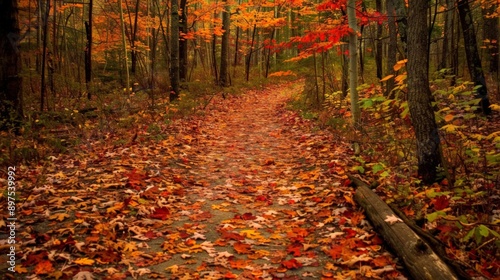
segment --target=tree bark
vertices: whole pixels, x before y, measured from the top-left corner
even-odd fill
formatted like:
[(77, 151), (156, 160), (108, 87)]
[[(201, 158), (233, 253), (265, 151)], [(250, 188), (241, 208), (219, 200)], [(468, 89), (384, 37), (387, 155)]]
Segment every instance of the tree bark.
[(454, 12), (454, 4), (453, 0), (445, 0), (446, 4), (446, 8), (444, 24), (443, 38), (442, 49), (442, 58), (440, 63), (438, 67), (438, 70), (451, 67), (451, 58), (450, 60), (452, 37), (453, 30)]
[(130, 40), (131, 46), (131, 67), (130, 72), (134, 75), (135, 75), (137, 66), (138, 52), (135, 43), (137, 39), (138, 21), (139, 8), (140, 0), (136, 0), (135, 8), (134, 23), (132, 27), (132, 21), (130, 18), (130, 13), (129, 11), (129, 15), (131, 30), (131, 36)]
[(406, 0), (389, 0), (387, 1), (392, 3), (391, 4), (395, 11), (396, 17), (397, 28), (400, 38), (405, 55), (407, 51), (408, 32), (407, 31), (408, 27), (407, 12), (405, 1)]
[(122, 0), (118, 1), (121, 25), (122, 49), (124, 57), (124, 66), (126, 73), (126, 79), (125, 88), (126, 86), (125, 92), (128, 93), (130, 88), (130, 80), (128, 64), (128, 57), (126, 48), (125, 27), (124, 19), (123, 14)]
[(170, 56), (171, 60), (170, 69), (170, 78), (171, 88), (169, 98), (171, 102), (175, 100), (179, 97), (180, 84), (179, 55), (179, 15), (178, 11), (179, 7), (178, 4), (178, 0), (171, 0), (171, 24), (170, 28), (171, 32), (171, 36), (170, 40), (171, 50)]
[(230, 24), (230, 6), (228, 5), (227, 0), (224, 0), (224, 9), (222, 17), (223, 25), (224, 32), (222, 36), (221, 55), (220, 71), (219, 80), (219, 85), (223, 87), (229, 86), (229, 46)]
[[(375, 41), (375, 52), (376, 72), (378, 80), (383, 78), (382, 59), (382, 35), (383, 31), (382, 26), (381, 24), (377, 24), (376, 38)], [(376, 10), (382, 12), (382, 0), (376, 0)]]
[(40, 111), (43, 111), (45, 107), (46, 95), (46, 89), (45, 70), (46, 58), (47, 54), (48, 20), (50, 9), (50, 0), (47, 0), (46, 4), (45, 15), (43, 19), (43, 30), (42, 47), (42, 51), (41, 74), (41, 81), (40, 90), (41, 94), (40, 99)]
[(428, 72), (428, 62), (429, 58), (428, 49), (428, 41), (427, 0), (409, 0), (408, 32), (408, 103), (412, 124), (415, 130), (417, 145), (418, 173), (422, 178), (425, 183), (433, 183), (437, 178), (437, 168), (441, 165), (440, 148), (440, 141), (434, 113), (431, 104), (431, 92), (429, 87)]
[(92, 24), (93, 4), (93, 0), (90, 0), (89, 5), (89, 21), (85, 22), (85, 26), (87, 39), (87, 43), (85, 51), (85, 78), (87, 89), (87, 97), (90, 101), (91, 97), (91, 84), (92, 76), (91, 78), (92, 72)]
[(495, 3), (488, 7), (483, 8), (482, 11), (484, 21), (483, 34), (483, 38), (486, 43), (486, 47), (488, 51), (489, 57), (489, 73), (498, 73), (499, 71), (499, 19), (498, 15), (493, 15), (498, 8), (498, 4)]
[[(355, 201), (365, 210), (366, 215), (374, 227), (377, 231), (402, 260), (410, 275), (415, 279), (424, 279), (432, 280), (436, 279), (451, 280), (459, 279), (456, 275), (425, 241), (420, 238), (410, 227), (398, 219), (396, 215), (384, 201), (365, 185), (357, 183), (356, 192), (354, 196)], [(392, 217), (395, 221), (391, 223), (387, 219)]]
[[(387, 57), (387, 63), (386, 67), (387, 71), (386, 75), (395, 74), (394, 67), (397, 61), (397, 36), (396, 13), (395, 9), (391, 1), (387, 1), (387, 12), (389, 17), (388, 21), (389, 37), (389, 41)], [(392, 91), (394, 88), (395, 82), (394, 77), (387, 80), (386, 84), (385, 95), (391, 98), (395, 97)]]
[(482, 67), (476, 40), (476, 33), (474, 28), (474, 24), (468, 0), (458, 0), (457, 7), (462, 28), (465, 49), (468, 68), (471, 78), (477, 88), (477, 94), (481, 99), (480, 106), (484, 114), (490, 114), (491, 110), (489, 107), (488, 91), (487, 90), (486, 83)]
[(19, 75), (21, 69), (19, 44), (20, 32), (18, 17), (18, 13), (17, 0), (4, 0), (0, 2), (0, 129), (7, 129), (13, 127), (18, 128), (23, 117), (22, 100), (22, 93), (21, 89), (22, 83), (22, 79)]
[[(187, 81), (188, 71), (188, 41), (184, 38), (180, 38), (179, 43), (179, 68), (180, 66), (179, 73), (180, 81), (184, 82)], [(188, 0), (180, 0), (180, 22), (179, 31), (183, 34), (187, 34), (188, 30), (187, 9), (186, 5)]]
[(351, 28), (351, 32), (349, 36), (349, 54), (350, 58), (349, 65), (349, 70), (350, 84), (349, 82), (350, 92), (351, 110), (353, 121), (353, 125), (356, 129), (360, 129), (360, 110), (358, 100), (357, 84), (358, 80), (357, 53), (357, 20), (355, 16), (355, 8), (356, 8), (354, 0), (348, 0), (347, 11), (349, 26)]

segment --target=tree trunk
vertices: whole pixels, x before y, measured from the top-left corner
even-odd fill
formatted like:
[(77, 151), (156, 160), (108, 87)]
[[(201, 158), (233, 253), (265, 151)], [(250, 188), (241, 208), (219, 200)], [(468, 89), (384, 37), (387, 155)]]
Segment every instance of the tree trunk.
[[(138, 22), (138, 17), (140, 0), (136, 0), (134, 22), (133, 26), (132, 27), (132, 22), (130, 19), (131, 33), (130, 43), (131, 45), (131, 67), (130, 71), (134, 76), (136, 72), (138, 55), (137, 49), (135, 43), (137, 38)], [(129, 20), (130, 18), (130, 11), (129, 13)]]
[(445, 12), (444, 29), (443, 33), (442, 54), (442, 58), (440, 63), (438, 67), (438, 70), (451, 67), (450, 57), (451, 43), (453, 29), (454, 13), (454, 4), (453, 0), (446, 0), (446, 7), (447, 11)]
[(486, 47), (488, 51), (489, 57), (489, 73), (499, 73), (499, 19), (498, 15), (495, 15), (495, 12), (498, 8), (498, 4), (491, 4), (491, 6), (482, 9), (483, 19), (484, 19), (483, 38), (486, 43)]
[(223, 87), (229, 86), (229, 46), (230, 24), (230, 7), (227, 3), (227, 0), (224, 0), (224, 9), (222, 17), (223, 25), (224, 32), (222, 36), (221, 55), (220, 71), (219, 80), (219, 85)]
[(91, 87), (92, 55), (92, 22), (93, 4), (93, 0), (90, 0), (89, 5), (89, 21), (85, 22), (85, 26), (87, 38), (87, 43), (85, 51), (85, 79), (87, 87), (87, 97), (90, 101), (91, 97)]
[[(180, 81), (184, 82), (187, 81), (188, 71), (188, 41), (184, 38), (180, 38), (179, 43), (179, 68), (180, 66), (179, 73)], [(180, 25), (179, 29), (182, 34), (187, 34), (188, 30), (187, 9), (186, 5), (188, 0), (180, 0)]]
[(175, 100), (179, 97), (180, 84), (179, 53), (179, 21), (178, 4), (178, 0), (171, 0), (171, 27), (170, 25), (171, 35), (170, 42), (171, 48), (170, 59), (171, 57), (170, 72), (170, 78), (171, 88), (169, 97), (171, 102)]
[(0, 129), (8, 129), (12, 127), (18, 128), (23, 115), (22, 103), (22, 93), (21, 89), (22, 83), (22, 79), (19, 75), (21, 69), (19, 44), (20, 32), (18, 18), (18, 13), (17, 0), (2, 0), (0, 3)]
[(349, 54), (350, 58), (349, 65), (349, 70), (350, 84), (349, 82), (350, 92), (351, 110), (353, 121), (353, 125), (355, 129), (360, 129), (360, 112), (357, 88), (358, 77), (357, 56), (357, 20), (355, 16), (355, 0), (348, 0), (347, 9), (347, 13), (349, 25), (351, 32), (349, 36)]
[(484, 114), (488, 114), (491, 113), (490, 105), (488, 97), (488, 93), (485, 79), (477, 46), (476, 37), (476, 33), (474, 28), (474, 24), (468, 0), (458, 0), (457, 4), (464, 40), (467, 63), (471, 79), (478, 88), (477, 90), (477, 94), (481, 99), (480, 106)]
[[(386, 75), (395, 74), (394, 70), (394, 66), (397, 61), (397, 33), (396, 16), (395, 18), (396, 13), (395, 9), (392, 3), (394, 1), (387, 1), (388, 24), (389, 34), (389, 41), (387, 57), (387, 63), (386, 67), (387, 71)], [(387, 80), (386, 84), (385, 95), (390, 98), (394, 97), (392, 91), (394, 88), (395, 82), (394, 77)]]
[[(366, 215), (377, 231), (401, 259), (413, 279), (432, 280), (438, 279), (443, 280), (459, 280), (456, 274), (436, 253), (433, 248), (417, 235), (408, 225), (401, 221), (386, 203), (381, 199), (371, 190), (358, 179), (350, 177), (358, 186), (353, 199), (365, 210)], [(390, 222), (386, 220), (392, 218), (396, 221)]]
[(394, 9), (396, 14), (396, 18), (397, 28), (403, 48), (405, 55), (407, 51), (407, 42), (408, 34), (407, 30), (408, 26), (407, 17), (407, 12), (406, 7), (405, 0), (389, 0), (387, 1), (392, 3), (391, 4)]
[(441, 165), (440, 150), (440, 141), (434, 113), (431, 104), (431, 92), (429, 87), (428, 72), (428, 43), (429, 39), (428, 34), (427, 8), (428, 0), (409, 0), (409, 6), (408, 29), (408, 89), (408, 103), (412, 124), (415, 130), (417, 145), (418, 173), (422, 178), (424, 182), (429, 184), (434, 182), (437, 178), (437, 168)]
[(43, 21), (43, 31), (42, 48), (42, 52), (41, 75), (41, 85), (40, 89), (41, 93), (40, 100), (40, 111), (43, 111), (45, 107), (46, 95), (46, 89), (45, 70), (46, 58), (47, 54), (48, 20), (49, 13), (50, 9), (50, 0), (47, 0), (46, 4), (45, 15)]
[(126, 89), (124, 92), (129, 93), (130, 84), (130, 80), (128, 64), (128, 57), (126, 48), (125, 27), (124, 19), (123, 14), (122, 0), (118, 1), (121, 25), (122, 49), (124, 57), (124, 66), (126, 73), (126, 81), (125, 85)]
[[(252, 55), (254, 51), (255, 36), (256, 36), (257, 27), (258, 26), (254, 25), (252, 33), (252, 37), (251, 42), (249, 53), (247, 54), (245, 62), (245, 69), (246, 79), (247, 83), (249, 81)], [(260, 12), (260, 9), (259, 10)]]
[[(378, 79), (382, 79), (383, 78), (382, 59), (382, 35), (383, 31), (382, 26), (381, 24), (377, 24), (376, 38), (375, 41), (375, 56), (376, 70), (376, 74)], [(376, 0), (376, 10), (382, 12), (382, 0)]]

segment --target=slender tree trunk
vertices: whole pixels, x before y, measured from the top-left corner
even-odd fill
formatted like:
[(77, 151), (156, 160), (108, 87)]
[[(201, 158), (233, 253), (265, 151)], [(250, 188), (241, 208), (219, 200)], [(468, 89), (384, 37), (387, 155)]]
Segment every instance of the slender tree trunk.
[(87, 87), (87, 97), (90, 101), (92, 95), (91, 91), (92, 69), (92, 24), (93, 4), (93, 0), (90, 0), (89, 5), (89, 21), (85, 23), (86, 32), (87, 38), (87, 43), (85, 51), (85, 79)]
[(179, 53), (179, 15), (178, 11), (179, 7), (178, 4), (178, 0), (171, 0), (171, 42), (171, 52), (170, 59), (171, 57), (170, 74), (170, 84), (171, 82), (170, 100), (171, 102), (175, 100), (179, 97), (180, 86)]
[[(459, 36), (459, 21), (454, 19), (456, 14), (454, 10), (453, 15), (452, 21), (451, 28), (452, 26), (450, 42), (451, 46), (450, 64), (451, 62), (452, 75), (458, 75), (459, 59), (459, 44), (461, 36)], [(455, 78), (453, 78), (452, 83), (453, 86), (455, 83)], [(452, 1), (454, 0), (449, 0)]]
[[(386, 67), (387, 71), (386, 75), (395, 74), (394, 70), (394, 66), (397, 61), (397, 36), (396, 13), (395, 9), (393, 5), (393, 1), (388, 0), (387, 3), (388, 22), (389, 36), (389, 40)], [(389, 98), (393, 98), (392, 90), (394, 89), (395, 82), (394, 78), (387, 80), (386, 86), (385, 95), (389, 97)]]
[(442, 54), (442, 58), (438, 68), (438, 70), (451, 67), (450, 53), (451, 47), (450, 49), (453, 29), (454, 13), (454, 0), (446, 0), (446, 7), (447, 11), (445, 12), (444, 29), (443, 33)]
[[(383, 77), (383, 65), (382, 56), (383, 58), (382, 51), (382, 39), (383, 29), (381, 24), (377, 24), (376, 38), (375, 41), (375, 57), (376, 69), (377, 73), (376, 74), (378, 79), (382, 79)], [(383, 11), (382, 6), (382, 0), (376, 0), (376, 10), (381, 12)]]
[(251, 42), (250, 49), (249, 53), (247, 54), (245, 66), (246, 79), (247, 83), (249, 80), (250, 72), (250, 68), (252, 55), (254, 51), (254, 45), (257, 28), (256, 25), (254, 25)]
[(265, 70), (265, 78), (267, 78), (269, 73), (270, 65), (271, 56), (272, 46), (272, 42), (274, 39), (274, 37), (276, 30), (274, 27), (271, 32), (270, 41), (270, 45), (267, 51), (266, 61)]
[[(179, 71), (180, 81), (184, 82), (187, 80), (188, 70), (188, 41), (184, 38), (180, 38), (179, 43), (179, 67), (180, 67)], [(180, 23), (179, 29), (182, 34), (187, 34), (188, 30), (187, 9), (187, 0), (180, 0)]]
[(126, 92), (128, 95), (130, 88), (130, 80), (128, 64), (128, 57), (126, 47), (126, 41), (125, 26), (123, 14), (122, 0), (118, 0), (119, 9), (120, 17), (122, 41), (122, 48), (124, 59), (124, 66), (126, 73)]
[(219, 71), (217, 61), (217, 37), (214, 33), (212, 36), (211, 46), (210, 50), (211, 52), (212, 70), (213, 68), (214, 78), (215, 82), (218, 83), (219, 81)]
[(429, 62), (428, 45), (429, 38), (428, 33), (427, 8), (428, 0), (409, 0), (408, 35), (408, 101), (412, 124), (415, 130), (417, 145), (418, 173), (422, 178), (425, 183), (429, 184), (435, 181), (437, 176), (437, 168), (441, 165), (440, 150), (440, 142), (438, 130), (435, 120), (435, 116), (431, 104), (431, 94), (429, 86), (428, 73)]
[(403, 49), (403, 50), (406, 55), (407, 49), (407, 40), (408, 34), (407, 30), (408, 26), (407, 17), (407, 12), (406, 7), (405, 0), (388, 0), (388, 2), (390, 1), (392, 6), (394, 9), (396, 14), (396, 18), (397, 28), (399, 34)]
[[(37, 25), (38, 23), (37, 32), (37, 37), (36, 44), (37, 50), (39, 50), (40, 50), (42, 42), (42, 29), (44, 20), (42, 4), (42, 0), (38, 0), (37, 3)], [(38, 51), (36, 53), (36, 67), (37, 73), (41, 73), (41, 53), (42, 52)]]
[(345, 53), (347, 48), (349, 48), (344, 45), (343, 44), (340, 48), (342, 49), (342, 61), (341, 66), (342, 64), (342, 70), (341, 85), (342, 97), (344, 98), (347, 96), (348, 92), (349, 84), (348, 86), (349, 66), (349, 61), (348, 57)]
[(349, 26), (352, 30), (349, 36), (349, 54), (350, 58), (349, 65), (349, 74), (350, 80), (349, 84), (350, 92), (351, 110), (353, 121), (353, 125), (356, 130), (360, 128), (360, 112), (357, 88), (358, 79), (357, 54), (357, 21), (355, 15), (355, 0), (348, 0), (347, 5), (347, 11)]
[(458, 0), (457, 5), (464, 39), (464, 43), (468, 67), (471, 78), (475, 85), (475, 86), (479, 86), (477, 90), (477, 94), (481, 99), (480, 106), (484, 114), (488, 114), (491, 113), (490, 105), (488, 97), (488, 93), (485, 79), (477, 46), (476, 37), (476, 33), (474, 28), (474, 24), (468, 0)]
[(500, 41), (499, 34), (499, 19), (498, 15), (495, 15), (495, 12), (498, 8), (498, 4), (496, 3), (488, 7), (482, 9), (482, 13), (484, 21), (483, 33), (483, 37), (489, 57), (489, 73), (499, 73), (499, 42)]
[(224, 32), (222, 36), (221, 55), (220, 71), (219, 80), (219, 85), (223, 87), (229, 86), (229, 47), (230, 25), (230, 7), (227, 2), (227, 0), (223, 0), (224, 4), (224, 9), (222, 17), (223, 25)]
[(18, 128), (23, 117), (22, 83), (22, 79), (19, 75), (21, 68), (20, 52), (19, 48), (20, 32), (18, 17), (18, 13), (17, 0), (2, 0), (0, 3), (0, 129), (8, 129), (12, 127)]
[(45, 107), (46, 93), (45, 66), (46, 62), (47, 50), (48, 25), (48, 19), (50, 8), (50, 0), (47, 0), (46, 5), (45, 14), (43, 24), (42, 54), (41, 73), (41, 82), (40, 111), (43, 111)]
[[(131, 43), (131, 65), (130, 72), (134, 75), (135, 75), (137, 66), (138, 54), (136, 47), (137, 34), (138, 26), (138, 17), (140, 0), (136, 0), (135, 8), (134, 23), (132, 27), (132, 22), (130, 22), (131, 32), (130, 45)], [(129, 13), (129, 19), (130, 17), (130, 11)]]
[(234, 58), (233, 65), (234, 70), (239, 63), (239, 39), (241, 31), (240, 27), (238, 25), (236, 28), (235, 46)]

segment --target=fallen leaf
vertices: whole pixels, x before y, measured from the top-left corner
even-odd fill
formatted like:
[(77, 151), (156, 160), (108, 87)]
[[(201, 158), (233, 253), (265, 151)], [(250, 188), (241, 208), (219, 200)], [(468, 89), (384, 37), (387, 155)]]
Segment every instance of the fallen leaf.
[(391, 225), (392, 225), (399, 222), (404, 222), (399, 218), (397, 217), (393, 214), (394, 215), (386, 216), (386, 219), (384, 221), (390, 224)]
[(96, 262), (94, 260), (87, 258), (80, 258), (73, 261), (73, 263), (75, 263), (79, 265), (92, 265)]

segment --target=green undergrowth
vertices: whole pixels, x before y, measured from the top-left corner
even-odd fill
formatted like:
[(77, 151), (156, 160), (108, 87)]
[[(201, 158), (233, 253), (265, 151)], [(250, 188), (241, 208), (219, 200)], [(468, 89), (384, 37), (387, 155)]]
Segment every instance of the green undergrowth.
[(375, 191), (384, 198), (387, 203), (393, 204), (418, 224), (441, 240), (452, 253), (462, 257), (463, 263), (472, 263), (476, 274), (491, 275), (500, 272), (497, 257), (500, 252), (500, 169), (500, 125), (498, 113), (500, 106), (493, 101), (491, 108), (494, 112), (489, 118), (477, 112), (479, 101), (475, 96), (475, 89), (472, 83), (450, 76), (444, 70), (434, 75), (431, 84), (434, 99), (433, 103), (441, 141), (441, 156), (444, 164), (438, 169), (439, 177), (437, 183), (430, 185), (423, 185), (417, 175), (416, 144), (406, 99), (406, 72), (396, 77), (396, 86), (392, 97), (385, 96), (381, 85), (359, 85), (360, 105), (362, 112), (362, 130), (355, 132), (351, 124), (349, 97), (343, 95), (340, 91), (328, 93), (319, 107), (311, 103), (306, 92), (298, 95), (289, 103), (289, 107), (300, 112), (303, 118), (313, 120), (318, 128), (331, 130), (338, 140), (354, 142), (360, 144), (360, 151), (352, 156), (353, 167), (350, 172), (370, 181)]

